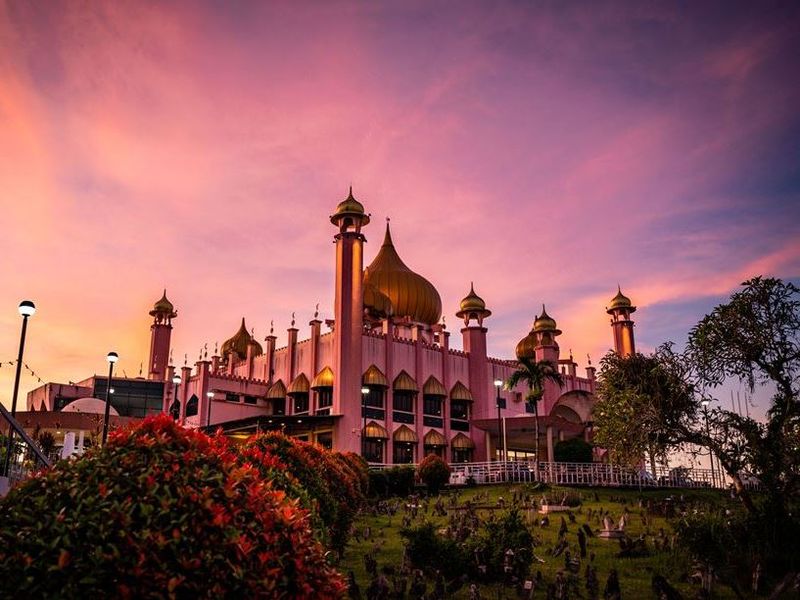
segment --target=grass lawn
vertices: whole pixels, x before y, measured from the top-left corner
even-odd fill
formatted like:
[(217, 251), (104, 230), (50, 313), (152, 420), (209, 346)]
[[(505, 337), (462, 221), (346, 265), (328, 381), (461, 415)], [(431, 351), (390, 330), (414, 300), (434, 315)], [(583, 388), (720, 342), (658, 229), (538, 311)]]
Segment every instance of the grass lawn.
[[(557, 572), (565, 568), (564, 555), (553, 557), (550, 552), (557, 542), (562, 515), (567, 520), (569, 549), (573, 557), (580, 557), (580, 552), (576, 534), (579, 527), (587, 522), (589, 512), (607, 511), (616, 524), (627, 506), (629, 517), (626, 533), (631, 539), (647, 532), (647, 546), (651, 555), (638, 558), (616, 558), (620, 548), (618, 541), (591, 537), (587, 538), (587, 555), (595, 554), (594, 565), (599, 580), (601, 597), (610, 569), (617, 568), (623, 598), (654, 598), (650, 581), (654, 574), (661, 574), (688, 599), (695, 597), (696, 587), (686, 580), (690, 567), (687, 557), (678, 550), (656, 550), (652, 541), (662, 527), (668, 537), (673, 533), (669, 523), (664, 517), (648, 515), (649, 525), (645, 527), (638, 501), (658, 503), (671, 496), (704, 503), (723, 503), (729, 501), (722, 493), (708, 490), (620, 490), (604, 488), (569, 488), (570, 492), (582, 495), (583, 505), (573, 510), (577, 521), (571, 524), (565, 513), (551, 513), (549, 527), (538, 527), (539, 514), (529, 521), (538, 543), (533, 552), (546, 562), (532, 565), (531, 576), (540, 570), (546, 585), (553, 581)], [(364, 514), (355, 523), (360, 532), (367, 526), (371, 529), (370, 540), (352, 539), (338, 568), (344, 575), (353, 570), (363, 597), (371, 581), (364, 564), (364, 555), (370, 552), (377, 561), (379, 570), (385, 565), (400, 567), (403, 560), (404, 540), (400, 535), (404, 513), (402, 509), (393, 516)], [(501, 496), (509, 505), (513, 492), (527, 491), (538, 503), (543, 495), (525, 484), (480, 487), (444, 492), (445, 505), (449, 507), (449, 494), (457, 494), (459, 505), (481, 493), (480, 503), (495, 505)], [(482, 598), (516, 598), (515, 590), (498, 585), (479, 584)], [(434, 515), (434, 498), (427, 515), (420, 511), (411, 526), (419, 525), (428, 519), (439, 527), (446, 527), (448, 518)], [(582, 561), (578, 580), (582, 598), (586, 597), (584, 574), (588, 557)], [(714, 598), (735, 598), (734, 594), (727, 588), (715, 585)], [(567, 489), (554, 487), (546, 493), (551, 500), (559, 500)], [(593, 531), (598, 532), (603, 526), (593, 516), (588, 522)], [(453, 598), (469, 598), (466, 585)], [(480, 510), (478, 514), (482, 519), (497, 511)], [(536, 598), (545, 598), (545, 589), (536, 591)], [(428, 592), (433, 591), (433, 579), (428, 582)]]

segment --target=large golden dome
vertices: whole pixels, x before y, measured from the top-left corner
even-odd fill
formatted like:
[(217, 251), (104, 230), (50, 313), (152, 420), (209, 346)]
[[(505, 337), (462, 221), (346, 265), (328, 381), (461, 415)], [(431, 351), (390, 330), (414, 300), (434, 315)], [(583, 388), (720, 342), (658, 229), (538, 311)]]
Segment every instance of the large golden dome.
[(221, 349), (221, 353), (223, 357), (227, 357), (230, 352), (234, 351), (241, 360), (245, 359), (247, 355), (247, 350), (249, 343), (255, 346), (253, 354), (255, 356), (263, 355), (263, 348), (253, 337), (247, 330), (243, 316), (239, 330), (230, 338), (224, 342)]
[(165, 315), (174, 318), (176, 315), (173, 304), (167, 299), (166, 294), (165, 288), (161, 299), (156, 302), (153, 309), (148, 313), (152, 316), (161, 315)]
[(364, 273), (364, 287), (372, 286), (389, 299), (395, 316), (400, 317), (410, 317), (413, 321), (430, 325), (436, 324), (441, 317), (442, 305), (440, 296), (434, 286), (427, 280), (407, 267), (400, 258), (393, 245), (388, 223), (385, 238), (379, 252)]

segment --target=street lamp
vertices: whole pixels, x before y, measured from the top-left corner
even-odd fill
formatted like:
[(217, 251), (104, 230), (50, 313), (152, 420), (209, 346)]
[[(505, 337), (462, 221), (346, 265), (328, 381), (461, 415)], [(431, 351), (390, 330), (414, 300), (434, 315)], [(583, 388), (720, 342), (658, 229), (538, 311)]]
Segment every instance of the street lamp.
[(499, 443), (502, 447), (502, 451), (503, 461), (506, 457), (506, 452), (505, 441), (503, 436), (502, 427), (501, 409), (506, 407), (505, 399), (501, 398), (500, 392), (504, 381), (497, 379), (493, 382), (497, 392), (496, 403), (497, 411), (498, 433), (498, 439)]
[(173, 402), (173, 406), (177, 406), (177, 413), (172, 415), (174, 420), (178, 420), (180, 413), (180, 403), (177, 396), (178, 390), (178, 386), (181, 382), (181, 376), (176, 372), (172, 379), (174, 385)]
[(207, 414), (207, 426), (209, 426), (210, 428), (211, 422), (211, 407), (212, 401), (214, 397), (214, 392), (209, 390), (206, 394), (208, 403)]
[[(710, 433), (708, 415), (708, 407), (710, 400), (706, 398), (701, 401), (703, 408), (704, 415), (705, 419), (706, 431), (707, 437), (710, 438)], [(709, 456), (711, 469), (712, 487), (716, 487), (716, 481), (714, 463), (714, 458), (713, 451), (709, 447)]]
[(361, 388), (362, 400), (362, 416), (363, 420), (362, 433), (362, 457), (366, 458), (366, 405), (367, 397), (370, 391), (368, 387), (365, 386)]
[[(23, 319), (18, 355), (16, 366), (16, 371), (12, 399), (12, 408), (11, 413), (12, 417), (16, 417), (16, 409), (21, 373), (22, 362), (25, 342), (28, 318), (34, 314), (36, 310), (34, 303), (28, 300), (23, 300), (18, 307), (19, 312)], [(11, 453), (12, 451), (14, 430), (10, 426), (7, 444), (6, 454), (3, 467), (3, 474), (7, 476), (10, 464)]]
[(110, 409), (111, 404), (110, 399), (113, 372), (114, 365), (118, 360), (119, 358), (117, 353), (112, 351), (108, 353), (107, 358), (109, 365), (109, 371), (107, 385), (105, 402), (104, 419), (102, 437), (102, 446), (106, 443), (109, 425)]

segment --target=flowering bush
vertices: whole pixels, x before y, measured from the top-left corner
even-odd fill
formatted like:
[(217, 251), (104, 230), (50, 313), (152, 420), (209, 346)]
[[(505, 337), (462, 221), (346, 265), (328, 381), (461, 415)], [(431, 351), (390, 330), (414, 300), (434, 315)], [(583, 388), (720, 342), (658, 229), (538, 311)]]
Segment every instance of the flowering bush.
[(137, 427), (112, 433), (105, 447), (93, 450), (77, 460), (65, 461), (13, 489), (0, 504), (0, 597), (57, 597), (182, 598), (215, 597), (340, 598), (345, 588), (343, 578), (324, 563), (323, 550), (310, 531), (308, 514), (281, 490), (274, 489), (252, 466), (239, 460), (225, 439), (182, 429), (166, 416), (148, 418)]
[(451, 470), (449, 466), (443, 459), (434, 454), (430, 454), (422, 460), (418, 466), (418, 475), (428, 488), (430, 494), (438, 494), (441, 487), (448, 483)]
[[(251, 437), (241, 450), (245, 457), (254, 456), (253, 452), (260, 452), (271, 467), (276, 459), (283, 470), (291, 474), (306, 492), (310, 501), (307, 505), (314, 511), (324, 526), (319, 531), (322, 538), (337, 550), (342, 550), (346, 544), (350, 528), (357, 511), (364, 499), (366, 466), (352, 457), (326, 450), (317, 445), (301, 441), (276, 432), (271, 432)], [(252, 463), (260, 468), (258, 461)]]

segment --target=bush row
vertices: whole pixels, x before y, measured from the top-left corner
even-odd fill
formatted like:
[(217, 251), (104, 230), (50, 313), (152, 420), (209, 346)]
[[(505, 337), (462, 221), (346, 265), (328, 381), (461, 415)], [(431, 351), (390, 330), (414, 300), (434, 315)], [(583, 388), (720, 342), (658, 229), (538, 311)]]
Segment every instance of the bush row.
[(0, 597), (43, 597), (198, 598), (209, 597), (334, 598), (343, 595), (346, 586), (340, 575), (325, 564), (323, 540), (340, 548), (367, 487), (366, 465), (358, 457), (327, 452), (316, 446), (274, 434), (258, 435), (239, 448), (221, 436), (212, 437), (179, 427), (166, 415), (146, 419), (137, 427), (113, 432), (105, 446), (93, 449), (79, 459), (59, 462), (55, 467), (14, 488), (0, 503)]

